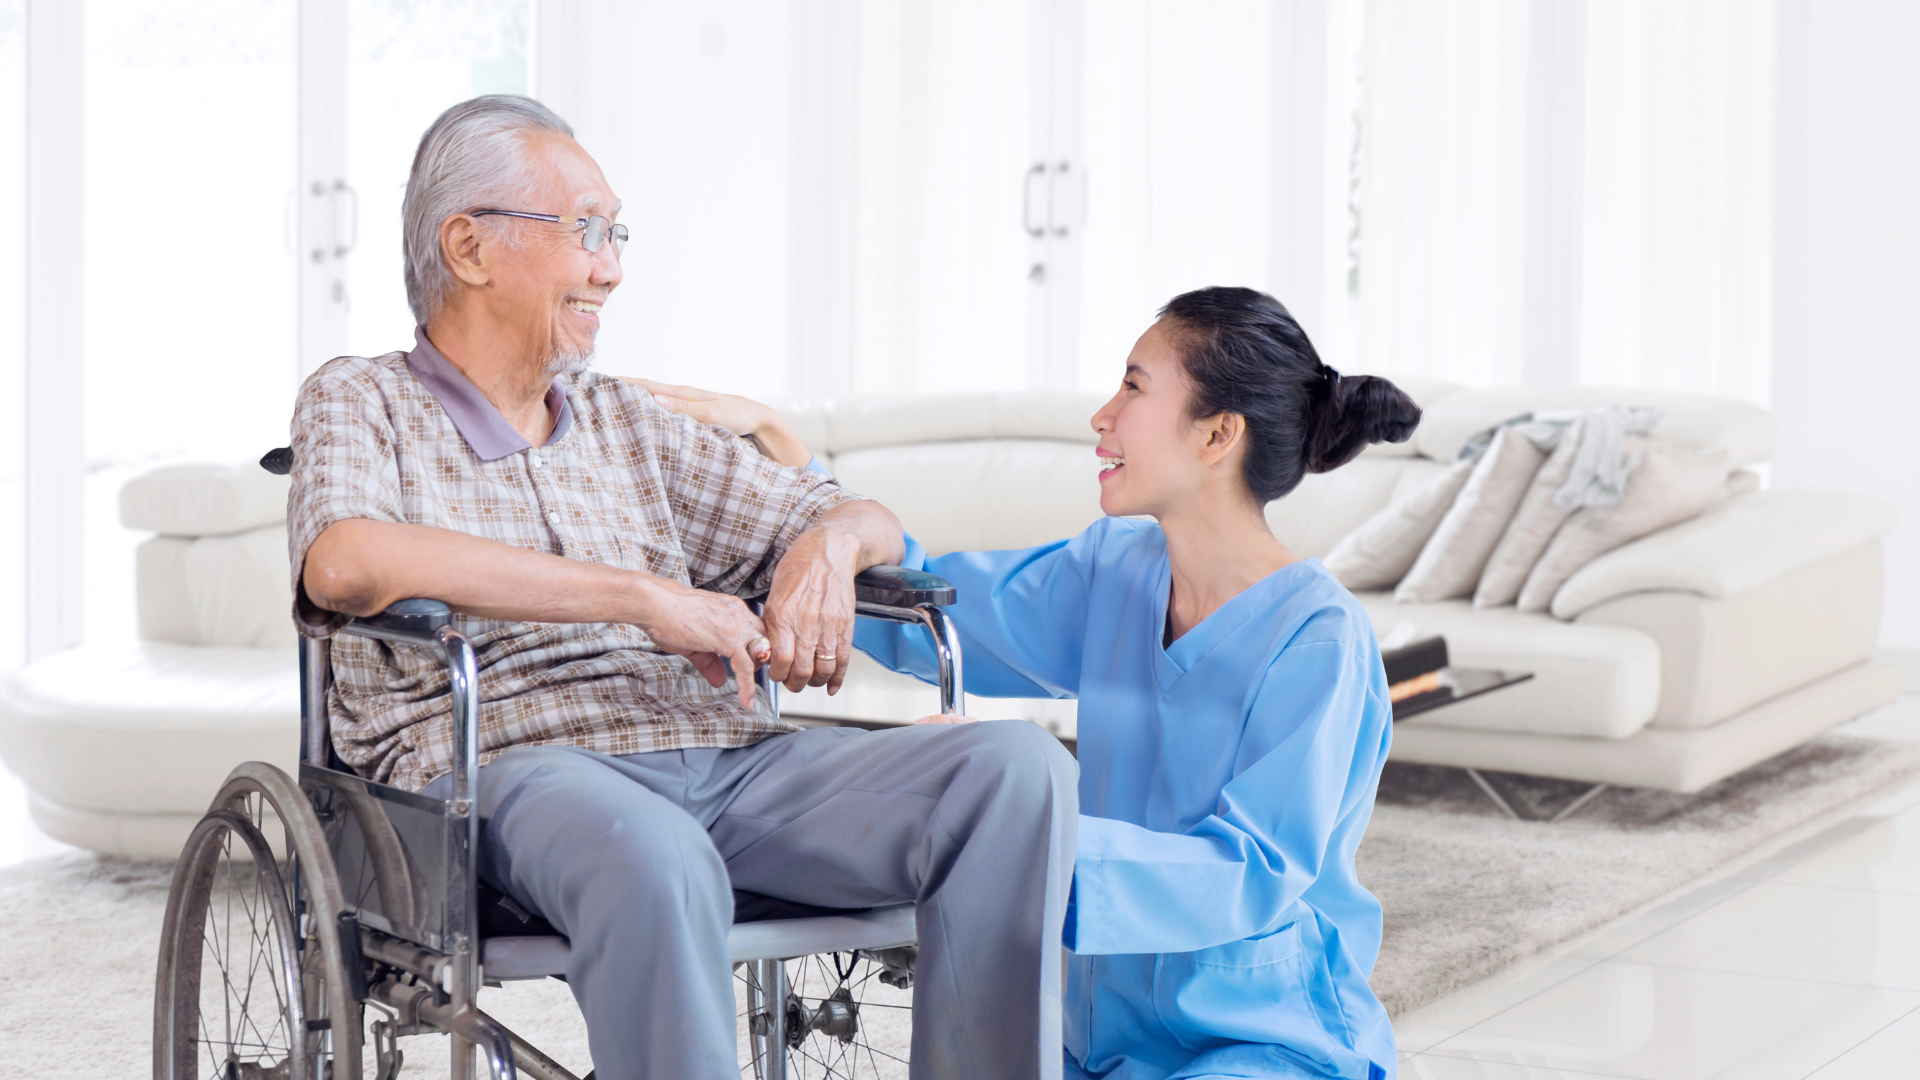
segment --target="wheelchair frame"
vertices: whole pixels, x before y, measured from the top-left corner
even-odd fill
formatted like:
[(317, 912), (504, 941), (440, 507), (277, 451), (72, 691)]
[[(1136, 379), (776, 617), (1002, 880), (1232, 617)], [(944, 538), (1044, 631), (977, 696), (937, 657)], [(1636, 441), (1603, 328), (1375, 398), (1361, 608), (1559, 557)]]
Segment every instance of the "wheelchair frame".
[[(331, 745), (326, 702), (331, 679), (328, 640), (303, 638), (299, 649), (302, 692), (300, 764), (297, 782), (269, 764), (249, 761), (234, 770), (194, 837), (217, 820), (230, 823), (243, 805), (269, 805), (286, 831), (285, 853), (291, 862), (289, 914), (298, 940), (285, 943), (299, 959), (297, 972), (288, 974), (290, 1069), (255, 1070), (262, 1075), (358, 1080), (362, 1062), (362, 1002), (392, 1015), (374, 1026), (378, 1067), (383, 1075), (398, 1071), (397, 1036), (437, 1031), (452, 1036), (452, 1080), (472, 1080), (474, 1052), (482, 1053), (493, 1080), (515, 1080), (521, 1070), (540, 1080), (578, 1079), (476, 1006), (483, 973), (476, 858), (479, 825), (473, 790), (479, 766), (479, 686), (475, 651), (442, 602), (415, 598), (349, 624), (340, 632), (442, 653), (449, 673), (454, 753), (450, 796), (439, 800), (360, 777), (340, 763)], [(730, 938), (734, 964), (755, 963), (748, 1000), (775, 1003), (749, 1016), (756, 1077), (760, 1080), (786, 1080), (788, 1036), (784, 960), (824, 952), (889, 949), (913, 944), (910, 917), (902, 930), (899, 909), (882, 909), (893, 918), (835, 915), (744, 924), (756, 932)], [(926, 627), (938, 659), (942, 712), (965, 711), (959, 639), (942, 607), (954, 602), (954, 589), (934, 574), (877, 566), (856, 578), (857, 615)], [(155, 1011), (156, 1080), (186, 1080), (180, 1067), (197, 1061), (190, 1034), (183, 1037), (176, 967), (184, 961), (183, 919), (204, 918), (205, 904), (182, 903), (183, 882), (211, 880), (214, 856), (190, 843), (180, 862), (163, 932)], [(256, 837), (266, 813), (255, 820), (254, 862), (279, 890), (280, 876)], [(774, 715), (779, 716), (778, 689), (761, 668), (754, 676)], [(550, 975), (522, 949), (519, 979)], [(552, 945), (543, 958), (565, 957), (559, 939), (494, 939)]]

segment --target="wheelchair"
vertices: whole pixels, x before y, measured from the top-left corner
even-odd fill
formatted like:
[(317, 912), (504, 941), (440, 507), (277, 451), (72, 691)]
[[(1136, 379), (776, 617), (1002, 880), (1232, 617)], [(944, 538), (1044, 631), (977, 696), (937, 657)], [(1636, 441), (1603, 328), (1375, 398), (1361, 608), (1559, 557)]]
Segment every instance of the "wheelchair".
[[(402, 1066), (399, 1036), (440, 1033), (450, 1036), (452, 1080), (472, 1080), (477, 1053), (493, 1080), (578, 1080), (572, 1074), (477, 1006), (481, 986), (564, 974), (570, 944), (542, 920), (476, 879), (479, 818), (474, 809), (480, 699), (474, 651), (443, 603), (416, 598), (350, 624), (340, 631), (444, 655), (450, 678), (454, 755), (450, 797), (442, 801), (361, 778), (334, 755), (328, 730), (329, 646), (326, 640), (301, 641), (302, 724), (298, 779), (260, 761), (236, 767), (189, 838), (176, 865), (161, 935), (154, 1014), (155, 1080), (393, 1080)], [(876, 1051), (864, 1037), (873, 1020), (906, 1007), (868, 1001), (874, 980), (904, 990), (910, 986), (917, 947), (913, 904), (838, 912), (736, 893), (736, 919), (728, 941), (736, 981), (744, 987), (743, 1025), (755, 1080), (813, 1080), (905, 1074), (906, 1060)], [(954, 589), (934, 574), (877, 566), (855, 579), (858, 615), (924, 626), (935, 643), (942, 711), (964, 711), (960, 642), (942, 608), (954, 601)], [(761, 669), (755, 680), (778, 716), (778, 688)]]

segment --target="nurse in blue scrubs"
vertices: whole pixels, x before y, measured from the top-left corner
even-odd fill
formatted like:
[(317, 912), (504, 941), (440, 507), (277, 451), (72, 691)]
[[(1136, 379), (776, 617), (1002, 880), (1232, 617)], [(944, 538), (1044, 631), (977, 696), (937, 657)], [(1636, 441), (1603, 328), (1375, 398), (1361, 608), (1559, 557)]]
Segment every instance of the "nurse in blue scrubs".
[[(926, 555), (910, 542), (909, 561), (954, 583), (969, 694), (1078, 699), (1081, 809), (1075, 878), (1064, 939), (1071, 955), (1063, 1005), (1067, 1077), (1124, 1080), (1278, 1077), (1393, 1077), (1397, 1056), (1388, 1017), (1367, 984), (1383, 932), (1381, 906), (1357, 879), (1354, 861), (1389, 745), (1391, 714), (1382, 664), (1367, 616), (1317, 560), (1300, 558), (1270, 531), (1262, 509), (1312, 473), (1339, 467), (1370, 443), (1408, 439), (1420, 412), (1402, 392), (1382, 378), (1342, 377), (1322, 363), (1300, 327), (1277, 300), (1250, 289), (1212, 288), (1177, 296), (1131, 351), (1119, 391), (1094, 417), (1104, 518), (1074, 538), (1026, 550)], [(855, 643), (884, 665), (931, 679), (935, 671), (924, 633), (862, 619)]]

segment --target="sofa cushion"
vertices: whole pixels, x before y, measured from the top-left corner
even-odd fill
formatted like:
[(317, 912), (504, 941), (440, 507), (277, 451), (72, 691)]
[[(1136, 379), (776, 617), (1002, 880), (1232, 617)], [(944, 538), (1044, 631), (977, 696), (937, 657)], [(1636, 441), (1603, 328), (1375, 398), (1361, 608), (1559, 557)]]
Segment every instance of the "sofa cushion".
[(161, 535), (142, 544), (136, 552), (135, 599), (141, 638), (190, 645), (292, 648), (295, 641), (287, 564), (287, 530), (281, 524), (233, 535), (188, 539)]
[(121, 813), (192, 813), (204, 811), (231, 768), (246, 760), (264, 760), (292, 771), (298, 756), (299, 720), (298, 658), (294, 649), (211, 648), (148, 642), (119, 648), (81, 648), (57, 654), (0, 677), (0, 758), (30, 789), (66, 807)]
[(1091, 418), (1111, 394), (1070, 391), (1033, 391), (864, 397), (810, 404), (775, 403), (814, 453), (825, 457), (855, 450), (937, 442), (992, 439), (1045, 439), (1092, 445), (1099, 439), (1090, 424)]
[(1307, 474), (1293, 491), (1267, 505), (1266, 518), (1275, 535), (1293, 551), (1307, 557), (1323, 557), (1343, 539), (1392, 501), (1396, 491), (1404, 490), (1403, 479), (1411, 469), (1424, 476), (1433, 463), (1410, 457), (1368, 458), (1363, 456), (1325, 474)]
[(1546, 455), (1531, 440), (1512, 426), (1498, 429), (1447, 512), (1394, 592), (1397, 603), (1429, 602), (1470, 595)]
[[(1473, 471), (1473, 461), (1463, 461), (1438, 470), (1404, 471), (1398, 479), (1390, 502), (1358, 525), (1330, 549), (1322, 563), (1348, 589), (1364, 590), (1391, 587), (1407, 573)], [(1417, 486), (1405, 483), (1410, 474), (1425, 477)]]
[(1642, 388), (1578, 387), (1508, 387), (1465, 390), (1440, 397), (1427, 409), (1414, 440), (1422, 456), (1447, 462), (1470, 435), (1522, 413), (1550, 410), (1594, 408), (1612, 404), (1659, 408), (1663, 414), (1650, 434), (1679, 444), (1727, 450), (1731, 469), (1768, 460), (1773, 451), (1774, 427), (1771, 415), (1763, 409), (1724, 397)]
[(959, 550), (992, 550), (1030, 547), (1074, 536), (1104, 515), (1099, 506), (1098, 461), (1090, 445), (1056, 440), (1006, 438), (911, 444), (847, 451), (833, 455), (830, 466), (847, 489), (877, 499), (896, 513), (905, 528), (933, 554)]
[(1577, 623), (1634, 628), (1650, 635), (1661, 649), (1663, 678), (1660, 702), (1651, 726), (1684, 730), (1710, 726), (1761, 702), (1870, 659), (1880, 623), (1883, 594), (1882, 558), (1879, 541), (1870, 541), (1851, 550), (1787, 571), (1754, 588), (1719, 598), (1672, 590), (1630, 593), (1583, 611)]
[(1586, 506), (1573, 513), (1559, 529), (1527, 577), (1517, 600), (1518, 609), (1528, 612), (1548, 611), (1554, 595), (1569, 577), (1603, 553), (1696, 515), (1724, 495), (1727, 474), (1725, 450), (1704, 451), (1629, 435), (1629, 451), (1638, 457), (1619, 503), (1608, 506)]
[(1568, 619), (1611, 599), (1637, 591), (1682, 590), (1710, 597), (1732, 596), (1761, 585), (1794, 568), (1829, 558), (1885, 536), (1895, 525), (1895, 512), (1883, 501), (1843, 491), (1787, 489), (1741, 495), (1715, 504), (1693, 519), (1649, 535), (1596, 558), (1568, 579), (1553, 599), (1553, 614)]
[(1650, 635), (1632, 628), (1568, 623), (1543, 614), (1524, 614), (1509, 608), (1474, 611), (1466, 599), (1427, 604), (1396, 604), (1386, 592), (1356, 593), (1380, 637), (1407, 623), (1414, 637), (1445, 636), (1455, 665), (1534, 673), (1535, 679), (1406, 721), (1482, 730), (1619, 739), (1641, 729), (1653, 718), (1659, 701), (1662, 669), (1659, 647)]
[(268, 473), (254, 462), (234, 464), (194, 463), (163, 466), (134, 477), (121, 488), (119, 500), (121, 522), (127, 528), (185, 537), (232, 534), (285, 522), (290, 478)]
[(1559, 506), (1553, 497), (1570, 475), (1582, 434), (1583, 420), (1577, 420), (1564, 431), (1555, 450), (1539, 468), (1522, 497), (1512, 519), (1493, 550), (1472, 596), (1475, 608), (1497, 607), (1515, 602), (1529, 574), (1570, 512)]

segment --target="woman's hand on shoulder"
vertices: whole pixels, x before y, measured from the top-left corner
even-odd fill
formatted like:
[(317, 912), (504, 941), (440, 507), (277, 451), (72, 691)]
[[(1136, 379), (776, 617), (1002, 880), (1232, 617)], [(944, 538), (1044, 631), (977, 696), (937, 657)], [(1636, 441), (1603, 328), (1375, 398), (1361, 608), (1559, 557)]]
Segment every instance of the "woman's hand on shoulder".
[(950, 713), (946, 714), (932, 715), (921, 718), (914, 722), (919, 725), (938, 724), (961, 724), (979, 722), (973, 718), (962, 715)]
[(724, 427), (740, 436), (753, 440), (766, 456), (788, 467), (805, 468), (812, 459), (812, 454), (779, 412), (771, 407), (743, 396), (723, 394), (690, 386), (669, 384), (639, 377), (617, 376), (621, 381), (648, 391), (662, 408), (685, 415), (699, 422)]

